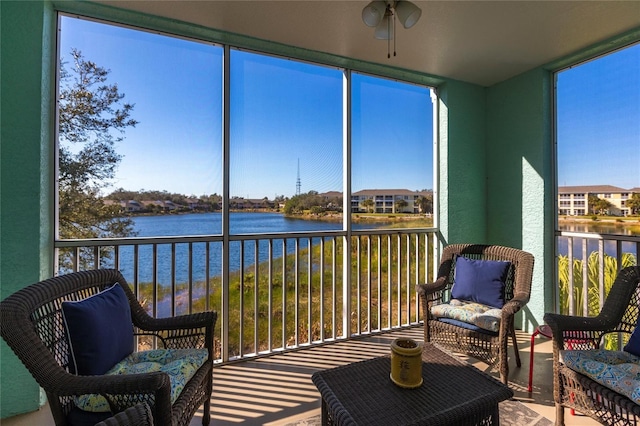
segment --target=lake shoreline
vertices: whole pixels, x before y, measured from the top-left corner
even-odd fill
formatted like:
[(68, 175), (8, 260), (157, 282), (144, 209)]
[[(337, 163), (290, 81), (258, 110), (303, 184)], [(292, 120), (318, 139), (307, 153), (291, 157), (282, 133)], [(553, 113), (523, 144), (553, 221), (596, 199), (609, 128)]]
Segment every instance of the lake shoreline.
[(598, 217), (596, 221), (590, 217), (559, 217), (558, 222), (558, 230), (561, 232), (567, 232), (590, 233), (605, 235), (618, 235), (635, 237), (640, 236), (640, 217), (628, 217), (624, 218), (618, 217)]
[(626, 224), (631, 225), (640, 225), (640, 217), (608, 217), (610, 216), (603, 217), (597, 217), (595, 220), (591, 217), (565, 217), (561, 216), (557, 219), (559, 223), (582, 223), (580, 224), (589, 223), (610, 223), (624, 225)]
[[(357, 223), (369, 223), (388, 224), (419, 220), (432, 220), (432, 216), (427, 216), (423, 214), (399, 213), (356, 213), (352, 215), (352, 222)], [(318, 221), (340, 223), (342, 222), (342, 214), (324, 213), (326, 214), (286, 214), (280, 211), (264, 209), (244, 209), (240, 210), (231, 210), (230, 213), (247, 213), (270, 214), (281, 214), (284, 218), (289, 219), (312, 221)], [(125, 216), (130, 218), (143, 217), (162, 217), (207, 214), (221, 214), (221, 211), (183, 211), (181, 212), (146, 212), (140, 213), (136, 212)]]

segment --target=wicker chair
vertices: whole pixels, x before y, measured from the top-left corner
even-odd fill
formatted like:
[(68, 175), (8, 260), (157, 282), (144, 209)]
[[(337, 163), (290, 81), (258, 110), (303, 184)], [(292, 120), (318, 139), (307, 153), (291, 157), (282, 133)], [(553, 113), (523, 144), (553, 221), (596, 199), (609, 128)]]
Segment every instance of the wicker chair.
[(103, 421), (96, 424), (95, 426), (153, 426), (154, 424), (150, 406), (146, 403), (142, 403), (126, 409)]
[[(74, 403), (74, 396), (89, 394), (100, 394), (106, 397), (112, 413), (100, 413), (102, 418), (91, 418), (94, 424), (140, 403), (148, 403), (152, 408), (154, 425), (188, 425), (198, 408), (204, 404), (203, 425), (208, 425), (210, 421), (210, 398), (212, 391), (213, 331), (217, 317), (216, 312), (207, 312), (168, 318), (156, 319), (149, 316), (137, 300), (123, 276), (118, 271), (105, 269), (73, 273), (48, 279), (22, 289), (0, 302), (0, 334), (46, 392), (55, 423), (59, 425), (72, 424), (79, 410)], [(115, 284), (120, 283), (129, 301), (134, 333), (159, 342), (160, 347), (183, 349), (188, 348), (206, 348), (209, 354), (207, 359), (186, 384), (176, 400), (171, 404), (169, 375), (161, 372), (136, 374), (85, 376), (70, 374), (70, 349), (62, 315), (61, 302), (82, 300)]]
[[(521, 366), (514, 325), (514, 315), (529, 301), (532, 279), (534, 259), (531, 254), (518, 249), (493, 245), (455, 244), (444, 248), (436, 281), (432, 283), (420, 284), (416, 288), (422, 302), (424, 323), (424, 342), (434, 342), (450, 350), (463, 353), (483, 361), (493, 368), (498, 366), (502, 381), (507, 385), (509, 372), (508, 357), (508, 339), (512, 338), (517, 367)], [(510, 261), (505, 284), (505, 303), (501, 310), (501, 318), (499, 331), (495, 333), (474, 330), (441, 321), (431, 314), (431, 306), (449, 302), (451, 298), (451, 291), (454, 281), (455, 263), (458, 256), (478, 260)]]
[(640, 267), (634, 266), (622, 269), (617, 276), (598, 316), (594, 317), (583, 317), (546, 313), (543, 319), (553, 331), (554, 398), (556, 409), (556, 425), (564, 426), (564, 407), (572, 408), (604, 424), (611, 425), (640, 425), (640, 407), (630, 399), (566, 367), (560, 360), (560, 351), (569, 347), (574, 350), (587, 350), (601, 347), (605, 335), (609, 333), (622, 333), (630, 336), (638, 323), (640, 307)]

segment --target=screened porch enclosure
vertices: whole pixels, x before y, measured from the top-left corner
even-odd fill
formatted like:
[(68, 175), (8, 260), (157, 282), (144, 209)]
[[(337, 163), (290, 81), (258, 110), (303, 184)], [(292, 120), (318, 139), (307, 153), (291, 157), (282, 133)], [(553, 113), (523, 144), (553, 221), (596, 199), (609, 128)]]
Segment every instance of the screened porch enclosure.
[[(442, 245), (467, 242), (499, 244), (530, 251), (536, 259), (531, 299), (517, 319), (519, 348), (526, 353), (530, 336), (547, 312), (591, 310), (602, 298), (600, 275), (593, 281), (574, 271), (564, 299), (558, 293), (558, 243), (572, 237), (576, 248), (570, 258), (588, 265), (595, 240), (596, 265), (613, 245), (618, 267), (627, 252), (638, 256), (638, 238), (557, 232), (554, 112), (554, 71), (640, 41), (640, 20), (635, 2), (549, 2), (501, 3), (420, 2), (425, 25), (399, 32), (397, 58), (387, 60), (385, 44), (373, 39), (360, 17), (364, 2), (180, 2), (141, 2), (44, 0), (28, 2), (0, 1), (2, 25), (2, 219), (0, 297), (65, 270), (118, 266), (151, 312), (162, 316), (207, 309), (218, 310), (217, 348), (218, 387), (232, 389), (224, 403), (212, 410), (248, 422), (256, 418), (235, 412), (254, 409), (232, 405), (236, 391), (244, 380), (229, 378), (252, 363), (291, 365), (275, 369), (280, 377), (296, 377), (310, 367), (278, 357), (315, 357), (317, 349), (329, 349), (327, 359), (344, 356), (343, 345), (360, 346), (387, 333), (402, 333), (421, 328), (413, 285), (432, 278)], [(320, 117), (335, 125), (324, 140), (309, 139), (314, 155), (300, 161), (300, 192), (337, 190), (349, 195), (379, 186), (368, 176), (382, 177), (420, 170), (428, 181), (409, 190), (433, 189), (433, 225), (398, 230), (354, 228), (348, 218), (328, 231), (305, 230), (292, 234), (232, 233), (230, 220), (202, 235), (189, 234), (98, 238), (59, 237), (57, 210), (57, 110), (58, 14), (196, 42), (210, 70), (205, 92), (221, 94), (191, 108), (191, 120), (210, 123), (204, 132), (214, 143), (204, 146), (189, 145), (185, 152), (200, 148), (184, 174), (209, 185), (197, 191), (231, 202), (273, 200), (283, 192), (246, 193), (242, 186), (254, 169), (261, 181), (270, 173), (266, 144), (252, 144), (231, 131), (239, 122), (222, 114), (234, 106), (225, 102), (225, 78), (231, 76), (224, 49), (250, 58), (256, 51), (285, 62), (322, 64), (322, 79), (340, 90), (318, 90), (315, 95), (340, 99)], [(359, 140), (343, 121), (352, 111), (342, 97), (349, 73), (358, 75), (364, 88), (372, 76), (387, 82), (402, 82), (429, 98), (431, 114), (422, 114), (429, 123), (427, 150), (415, 151), (401, 144), (386, 144), (379, 157), (371, 159), (365, 137)], [(42, 413), (39, 387), (4, 343), (0, 347), (2, 361), (0, 415), (8, 424), (24, 412)], [(148, 176), (175, 177), (177, 169), (159, 159), (149, 159), (157, 146), (147, 145), (148, 160), (126, 166), (153, 171)], [(403, 129), (401, 119), (388, 119), (389, 108), (362, 115), (361, 128), (375, 133), (385, 120), (390, 128)], [(520, 375), (512, 383), (522, 400), (550, 408), (552, 391), (541, 384), (532, 398), (521, 391), (527, 380)], [(192, 140), (194, 125), (175, 137), (175, 126), (167, 130), (175, 160)], [(298, 155), (289, 145), (286, 175), (290, 196), (296, 192)], [(384, 160), (392, 154), (430, 166), (428, 171), (412, 165), (395, 169)], [(272, 407), (281, 403), (266, 399), (266, 416), (275, 422), (289, 418)], [(549, 372), (550, 363), (536, 347), (536, 371)], [(247, 98), (237, 121), (255, 115)], [(351, 211), (353, 199), (345, 195), (343, 212)], [(133, 103), (133, 92), (145, 84), (122, 90)], [(316, 168), (317, 186), (307, 172)], [(332, 365), (321, 358), (318, 369)], [(384, 105), (362, 97), (367, 105)], [(527, 372), (527, 356), (519, 373)], [(152, 80), (145, 71), (138, 78)], [(174, 89), (160, 85), (155, 91)], [(172, 110), (158, 101), (156, 107)], [(585, 238), (586, 256), (580, 246)], [(211, 265), (219, 257), (222, 266)]]

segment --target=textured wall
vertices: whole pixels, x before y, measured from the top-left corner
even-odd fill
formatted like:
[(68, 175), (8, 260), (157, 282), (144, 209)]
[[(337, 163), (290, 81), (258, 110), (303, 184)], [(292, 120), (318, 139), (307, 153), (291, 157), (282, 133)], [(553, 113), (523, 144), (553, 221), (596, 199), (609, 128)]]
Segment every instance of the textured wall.
[(530, 331), (541, 322), (545, 311), (552, 309), (552, 289), (544, 284), (551, 283), (553, 275), (553, 232), (554, 228), (552, 156), (550, 72), (537, 69), (489, 88), (456, 82), (447, 82), (440, 87), (440, 147), (440, 227), (443, 244), (467, 242), (505, 245), (523, 249), (532, 253), (536, 259), (531, 300), (521, 317), (520, 326)]
[[(51, 102), (54, 79), (51, 64), (54, 41), (54, 17), (49, 5), (41, 2), (23, 2), (1, 1), (0, 5), (2, 46), (1, 51), (2, 72), (1, 77), (1, 154), (0, 285), (0, 297), (4, 298), (16, 290), (50, 275), (52, 270), (51, 205), (51, 126)], [(39, 387), (3, 340), (0, 346), (1, 367), (0, 372), (0, 418), (36, 409), (40, 404)]]
[(487, 235), (486, 228), (487, 212), (486, 197), (487, 193), (486, 178), (486, 89), (475, 85), (458, 82), (448, 82), (439, 87), (438, 93), (440, 97), (439, 112), (440, 135), (439, 140), (439, 197), (440, 227), (443, 245), (464, 242), (485, 243)]
[(532, 253), (535, 258), (534, 277), (530, 301), (524, 311), (522, 327), (530, 332), (541, 322), (544, 312), (552, 309), (553, 258), (554, 204), (551, 118), (551, 73), (541, 69), (537, 69), (496, 85), (488, 89), (487, 102), (487, 179), (488, 239), (493, 243), (521, 248)]

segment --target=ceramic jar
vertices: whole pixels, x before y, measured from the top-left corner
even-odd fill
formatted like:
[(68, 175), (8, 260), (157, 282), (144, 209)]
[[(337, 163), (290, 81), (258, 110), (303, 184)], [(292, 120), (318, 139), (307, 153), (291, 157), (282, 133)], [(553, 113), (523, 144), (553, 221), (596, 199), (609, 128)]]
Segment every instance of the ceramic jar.
[(422, 354), (423, 346), (421, 342), (417, 342), (411, 339), (404, 338), (400, 338), (394, 340), (391, 344), (391, 372), (390, 376), (392, 381), (397, 385), (404, 388), (415, 388), (421, 386), (423, 381), (422, 376)]

